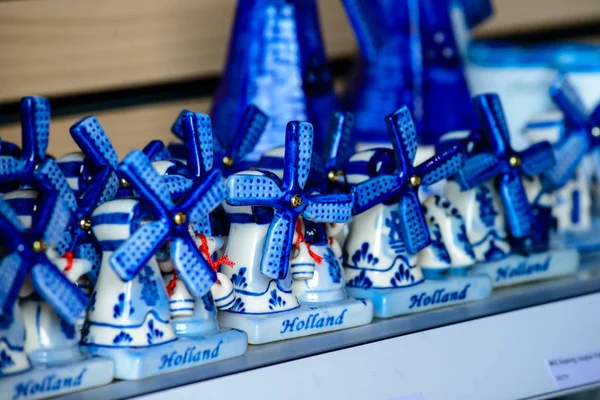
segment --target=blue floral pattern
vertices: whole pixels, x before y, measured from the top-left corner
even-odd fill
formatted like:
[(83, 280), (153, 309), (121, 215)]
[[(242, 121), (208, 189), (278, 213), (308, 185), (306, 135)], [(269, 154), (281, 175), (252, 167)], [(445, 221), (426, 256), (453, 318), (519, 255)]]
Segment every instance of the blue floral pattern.
[(243, 267), (239, 269), (238, 274), (232, 274), (231, 280), (234, 286), (234, 287), (238, 288), (243, 289), (247, 287), (247, 281), (245, 275), (246, 275), (247, 267)]
[(386, 226), (390, 228), (390, 232), (388, 238), (388, 243), (390, 247), (395, 253), (397, 255), (404, 253), (406, 250), (406, 246), (403, 239), (401, 235), (401, 221), (400, 216), (398, 211), (390, 211), (391, 218), (386, 218), (385, 222)]
[(494, 261), (502, 259), (508, 256), (508, 254), (500, 248), (496, 246), (494, 240), (491, 240), (489, 249), (484, 253), (484, 257), (485, 261)]
[(490, 190), (484, 185), (480, 185), (476, 190), (476, 199), (479, 205), (479, 217), (482, 221), (485, 227), (489, 228), (494, 226), (495, 219), (498, 213), (494, 206), (492, 194)]
[(372, 282), (366, 275), (366, 271), (362, 270), (357, 276), (351, 279), (347, 282), (347, 286), (356, 287), (367, 289), (372, 287), (373, 283)]
[(393, 287), (397, 287), (406, 286), (406, 282), (410, 284), (414, 283), (414, 277), (410, 271), (410, 267), (405, 267), (405, 262), (400, 262), (398, 270), (390, 280), (390, 282)]
[(0, 353), (0, 371), (6, 368), (15, 364), (13, 359), (12, 358), (4, 348)]
[(282, 297), (277, 294), (277, 289), (273, 289), (270, 293), (269, 304), (269, 310), (273, 310), (277, 308), (282, 307), (286, 305), (286, 301), (281, 298)]
[(145, 265), (143, 269), (138, 276), (139, 283), (142, 283), (141, 298), (146, 304), (148, 306), (152, 307), (156, 305), (159, 298), (158, 286), (156, 281), (154, 278), (154, 272), (149, 265)]
[(330, 276), (333, 283), (340, 283), (342, 274), (341, 267), (335, 255), (331, 249), (328, 246), (324, 255), (324, 260), (328, 265), (328, 271)]
[[(123, 292), (118, 295), (118, 299), (117, 302), (113, 308), (113, 318), (117, 319), (118, 318), (122, 316), (124, 311), (125, 311), (125, 293)], [(129, 303), (129, 315), (133, 314), (135, 310), (133, 306), (131, 300)]]
[(148, 344), (152, 344), (156, 341), (160, 341), (164, 334), (162, 331), (157, 328), (154, 327), (154, 320), (150, 319), (147, 324), (148, 329), (147, 338)]
[(451, 264), (451, 259), (449, 254), (443, 242), (441, 232), (438, 224), (432, 215), (429, 219), (430, 223), (428, 226), (430, 232), (430, 236), (431, 240), (430, 246), (436, 258), (442, 262), (447, 264)]
[(230, 311), (243, 312), (245, 312), (245, 305), (241, 298), (239, 297), (238, 296), (235, 300), (234, 305), (231, 307)]
[(359, 250), (356, 250), (353, 255), (351, 261), (352, 259), (353, 266), (357, 267), (364, 262), (368, 265), (374, 266), (379, 263), (379, 259), (369, 252), (369, 242), (364, 242)]
[(113, 344), (128, 343), (129, 343), (133, 340), (131, 336), (126, 332), (125, 331), (121, 331), (118, 335), (115, 336), (113, 340)]
[(96, 300), (97, 292), (94, 290), (91, 295), (89, 300), (88, 307), (89, 311), (91, 311), (91, 312), (95, 311)]

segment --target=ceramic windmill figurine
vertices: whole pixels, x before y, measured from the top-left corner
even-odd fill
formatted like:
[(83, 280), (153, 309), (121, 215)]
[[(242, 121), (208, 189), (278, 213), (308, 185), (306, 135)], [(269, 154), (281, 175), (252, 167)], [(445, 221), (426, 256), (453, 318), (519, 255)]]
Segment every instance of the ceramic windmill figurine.
[(210, 113), (215, 131), (226, 148), (232, 144), (236, 126), (239, 122), (248, 104), (254, 104), (270, 116), (270, 122), (264, 134), (249, 159), (256, 160), (265, 150), (283, 144), (283, 132), (288, 121), (295, 120), (315, 121), (315, 147), (319, 152), (324, 144), (328, 118), (338, 106), (333, 89), (332, 79), (327, 67), (327, 61), (321, 37), (316, 0), (292, 1), (268, 0), (238, 1), (224, 74), (216, 93), (212, 108)]
[(230, 176), (227, 181), (227, 196), (225, 208), (231, 220), (231, 229), (225, 254), (236, 264), (232, 269), (225, 269), (225, 273), (231, 277), (236, 293), (236, 302), (232, 308), (219, 314), (220, 325), (246, 331), (250, 343), (257, 344), (346, 328), (369, 323), (372, 318), (371, 304), (367, 301), (347, 300), (331, 304), (323, 303), (313, 307), (301, 306), (292, 290), (293, 280), (306, 280), (315, 274), (314, 264), (292, 266), (293, 250), (298, 217), (315, 222), (347, 222), (351, 215), (351, 198), (345, 195), (315, 194), (305, 186), (309, 176), (312, 152), (313, 132), (310, 123), (289, 122), (286, 131), (284, 168), (281, 180), (272, 172), (259, 170), (241, 172)]
[(68, 257), (86, 260), (91, 264), (91, 268), (86, 275), (93, 285), (96, 282), (101, 262), (101, 252), (97, 242), (91, 234), (91, 217), (93, 210), (104, 202), (112, 200), (116, 195), (119, 188), (119, 182), (115, 174), (108, 168), (102, 168), (95, 175), (93, 180), (87, 184), (86, 189), (77, 197), (57, 163), (51, 159), (47, 159), (39, 165), (35, 172), (38, 181), (56, 191), (69, 209), (71, 216), (69, 226), (67, 230), (68, 238), (61, 243), (66, 247), (59, 250), (60, 255), (67, 254)]
[(49, 397), (106, 384), (113, 380), (113, 360), (96, 357), (92, 358), (84, 356), (79, 347), (79, 331), (88, 301), (87, 296), (73, 283), (89, 269), (90, 264), (83, 262), (73, 263), (58, 257), (55, 250), (69, 221), (69, 210), (55, 192), (42, 192), (35, 203), (12, 202), (21, 206), (18, 214), (9, 206), (10, 200), (0, 200), (0, 241), (6, 252), (1, 260), (0, 269), (3, 278), (0, 293), (1, 346), (11, 345), (0, 350), (2, 361), (0, 377), (0, 390), (13, 398), (38, 398)]
[(482, 123), (483, 132), (473, 136), (477, 150), (469, 156), (463, 167), (446, 187), (445, 196), (455, 204), (463, 215), (472, 216), (466, 220), (466, 233), (474, 247), (477, 263), (472, 273), (485, 273), (491, 277), (495, 286), (509, 285), (568, 274), (577, 269), (579, 262), (578, 253), (573, 250), (550, 251), (534, 241), (536, 231), (547, 225), (546, 221), (540, 220), (543, 215), (535, 214), (522, 180), (535, 178), (554, 166), (553, 150), (548, 142), (540, 142), (520, 152), (514, 151), (510, 145), (510, 137), (499, 98), (494, 94), (475, 96), (473, 103)]
[[(178, 336), (194, 337), (203, 336), (216, 341), (221, 334), (227, 339), (227, 346), (232, 347), (235, 341), (241, 342), (240, 348), (244, 348), (247, 338), (243, 333), (236, 331), (221, 333), (217, 323), (217, 310), (221, 310), (231, 308), (235, 301), (235, 295), (232, 284), (229, 278), (218, 271), (219, 265), (224, 264), (227, 269), (232, 263), (225, 257), (213, 257), (214, 252), (219, 249), (223, 242), (220, 238), (213, 236), (213, 225), (210, 219), (209, 208), (204, 216), (198, 215), (193, 225), (196, 244), (204, 257), (215, 270), (218, 279), (213, 285), (210, 292), (201, 297), (194, 297), (188, 289), (184, 281), (172, 272), (177, 271), (173, 266), (170, 260), (159, 262), (161, 269), (168, 273), (163, 277), (170, 296), (170, 302), (173, 328)], [(186, 173), (191, 182), (201, 179), (207, 174), (218, 172), (212, 170), (213, 160), (212, 146), (213, 140), (209, 115), (185, 112), (181, 114), (180, 123), (187, 154)], [(224, 200), (225, 191), (218, 191), (214, 193), (221, 196), (220, 201)], [(174, 175), (165, 175), (163, 179), (169, 179)], [(158, 163), (154, 162), (153, 165), (156, 170)], [(223, 185), (219, 181), (215, 186)], [(164, 160), (161, 164), (168, 163)]]
[(50, 105), (47, 99), (40, 97), (26, 97), (21, 100), (20, 107), (21, 120), (22, 148), (19, 152), (14, 147), (10, 146), (0, 154), (0, 192), (4, 192), (16, 189), (20, 186), (26, 186), (30, 184), (33, 179), (33, 172), (36, 166), (46, 158), (50, 123)]
[[(289, 260), (290, 268), (293, 274), (292, 292), (303, 305), (325, 304), (335, 301), (346, 301), (348, 297), (345, 289), (346, 279), (341, 263), (342, 251), (336, 237), (345, 227), (346, 223), (333, 221), (328, 223), (311, 221), (300, 217), (295, 226), (295, 240), (293, 246), (293, 254)], [(336, 184), (342, 187), (337, 178), (341, 176), (342, 160), (348, 152), (347, 146), (351, 132), (353, 118), (351, 114), (343, 112), (335, 112), (331, 119), (323, 171), (311, 170), (305, 188), (305, 192), (326, 195), (336, 196), (340, 202), (350, 203), (352, 199), (351, 195), (336, 188)], [(267, 152), (259, 162), (257, 167), (275, 174), (282, 180), (285, 169), (284, 147), (279, 147)], [(307, 279), (299, 279), (305, 275)]]
[[(253, 105), (248, 105), (245, 109), (233, 137), (228, 145), (222, 143), (223, 139), (218, 136), (213, 136), (213, 146), (215, 168), (219, 168), (225, 177), (245, 169), (251, 166), (246, 157), (253, 152), (256, 146), (266, 129), (269, 119), (267, 115), (257, 107)], [(181, 122), (183, 115), (190, 112), (184, 109), (172, 126), (171, 130), (179, 139), (184, 140)], [(173, 143), (169, 145), (170, 152), (177, 158), (186, 159), (187, 155), (184, 145), (177, 143)]]
[(114, 359), (116, 367), (115, 376), (122, 379), (138, 379), (239, 355), (245, 351), (246, 344), (238, 342), (231, 346), (226, 334), (204, 338), (177, 338), (171, 326), (169, 296), (154, 254), (168, 241), (171, 260), (187, 289), (194, 298), (201, 298), (210, 290), (216, 279), (216, 273), (198, 249), (192, 237), (191, 225), (216, 207), (224, 196), (223, 180), (217, 171), (212, 171), (194, 182), (175, 205), (168, 187), (142, 152), (133, 150), (119, 166), (119, 170), (135, 191), (137, 198), (126, 198), (105, 203), (96, 209), (92, 216), (92, 229), (103, 250), (102, 263), (89, 310), (82, 343), (90, 354), (104, 355)]
[(438, 137), (447, 132), (477, 127), (477, 120), (470, 101), (471, 97), (464, 74), (463, 53), (470, 30), (492, 14), (491, 0), (342, 0), (359, 45), (360, 54), (355, 71), (343, 100), (344, 106), (356, 115), (356, 139), (366, 144), (389, 143), (389, 139), (380, 122), (381, 109), (394, 109), (400, 104), (407, 105), (415, 120), (420, 144), (435, 144)]
[[(355, 215), (344, 247), (344, 267), (348, 278), (347, 291), (352, 296), (371, 299), (374, 304), (375, 316), (384, 318), (426, 310), (487, 297), (491, 291), (491, 283), (488, 277), (478, 277), (426, 280), (420, 265), (439, 270), (441, 261), (446, 272), (457, 261), (450, 258), (449, 253), (457, 259), (466, 244), (453, 240), (457, 224), (452, 220), (444, 221), (451, 212), (436, 209), (435, 203), (423, 209), (418, 197), (418, 190), (421, 185), (430, 185), (453, 174), (461, 167), (464, 157), (462, 147), (451, 146), (418, 166), (413, 166), (417, 146), (415, 129), (408, 109), (404, 107), (385, 117), (394, 151), (384, 148), (378, 148), (360, 152), (351, 157), (346, 173), (346, 180), (353, 186)], [(428, 254), (429, 248), (434, 246), (448, 258), (435, 254)], [(440, 229), (441, 222), (447, 225)], [(442, 230), (445, 237), (441, 238)]]
[(543, 185), (554, 192), (554, 201), (552, 205), (552, 215), (556, 219), (558, 232), (553, 239), (553, 245), (576, 248), (582, 252), (597, 250), (600, 245), (598, 235), (594, 234), (599, 228), (592, 218), (592, 180), (594, 172), (594, 163), (592, 153), (599, 143), (600, 131), (600, 110), (598, 106), (589, 115), (567, 74), (559, 74), (550, 89), (550, 95), (558, 110), (538, 116), (528, 123), (525, 132), (529, 140), (535, 143), (544, 140), (550, 141), (553, 145), (557, 161), (555, 166), (543, 174)]

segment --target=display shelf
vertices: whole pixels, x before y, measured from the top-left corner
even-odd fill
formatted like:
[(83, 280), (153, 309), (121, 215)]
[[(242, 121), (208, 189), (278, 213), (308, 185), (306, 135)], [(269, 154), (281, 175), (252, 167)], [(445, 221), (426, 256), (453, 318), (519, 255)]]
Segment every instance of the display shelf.
[[(256, 398), (265, 398), (262, 390), (272, 365), (285, 370), (302, 371), (315, 378), (315, 370), (321, 363), (311, 363), (309, 370), (299, 370), (299, 362), (340, 354), (348, 356), (349, 360), (333, 366), (335, 372), (350, 372), (374, 361), (362, 354), (368, 346), (384, 346), (379, 350), (368, 351), (372, 358), (388, 357), (387, 362), (401, 369), (417, 361), (408, 362), (411, 353), (416, 351), (421, 359), (422, 373), (442, 386), (445, 378), (429, 372), (423, 363), (448, 363), (450, 355), (460, 350), (460, 340), (468, 339), (477, 346), (468, 353), (472, 356), (474, 365), (465, 366), (460, 352), (452, 356), (457, 370), (470, 370), (478, 363), (491, 360), (478, 359), (477, 354), (481, 349), (481, 358), (488, 354), (490, 348), (497, 349), (498, 354), (517, 354), (527, 347), (525, 342), (512, 349), (505, 346), (504, 340), (511, 342), (515, 336), (530, 340), (532, 348), (537, 348), (540, 343), (557, 343), (554, 347), (537, 349), (545, 354), (538, 360), (547, 383), (553, 383), (542, 357), (558, 356), (572, 352), (600, 349), (600, 318), (595, 317), (596, 330), (576, 328), (600, 309), (600, 271), (590, 267), (593, 263), (588, 260), (581, 272), (569, 278), (498, 290), (486, 300), (409, 316), (383, 320), (377, 319), (369, 325), (351, 329), (258, 346), (249, 346), (247, 353), (243, 356), (146, 380), (116, 382), (106, 386), (64, 396), (65, 399), (114, 399), (153, 394), (152, 398), (173, 397), (170, 389), (200, 391), (204, 392), (222, 380), (232, 381), (226, 387), (237, 387), (240, 382), (247, 380), (250, 372), (254, 375), (266, 374), (244, 390), (246, 399), (253, 393)], [(436, 342), (418, 345), (407, 344), (412, 341), (425, 341), (436, 336), (447, 347), (436, 350)], [(551, 391), (553, 385), (542, 391), (531, 390), (520, 393), (518, 397), (538, 396)], [(510, 370), (510, 366), (498, 361), (497, 368), (489, 372), (490, 376)], [(386, 385), (374, 374), (368, 378), (375, 387)], [(565, 348), (565, 344), (582, 343), (590, 342), (588, 347)], [(500, 331), (479, 327), (480, 323), (497, 325)], [(317, 379), (321, 388), (328, 391), (334, 390), (324, 381)], [(462, 332), (459, 342), (453, 342), (455, 328)], [(302, 373), (294, 378), (308, 383), (311, 379)], [(543, 341), (535, 340), (530, 336), (535, 332), (546, 337)], [(574, 319), (574, 326), (562, 324), (561, 319), (568, 318)], [(565, 341), (564, 335), (574, 330), (576, 335)], [(399, 383), (405, 380), (400, 372), (395, 378)], [(516, 397), (505, 391), (500, 398)], [(396, 394), (407, 393), (400, 385)], [(510, 321), (492, 322), (510, 316)], [(549, 329), (547, 324), (558, 326), (562, 329)], [(513, 386), (512, 380), (506, 380), (506, 386)], [(474, 386), (485, 386), (483, 381)], [(412, 392), (423, 392), (424, 388)], [(524, 375), (532, 372), (523, 370)]]

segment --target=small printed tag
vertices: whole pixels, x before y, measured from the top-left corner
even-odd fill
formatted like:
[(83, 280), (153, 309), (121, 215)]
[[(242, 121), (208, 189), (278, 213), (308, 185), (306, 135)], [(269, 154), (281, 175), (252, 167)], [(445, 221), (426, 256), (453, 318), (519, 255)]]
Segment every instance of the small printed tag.
[(596, 350), (582, 353), (559, 357), (546, 358), (545, 360), (555, 384), (558, 389), (567, 389), (600, 381), (600, 350)]

